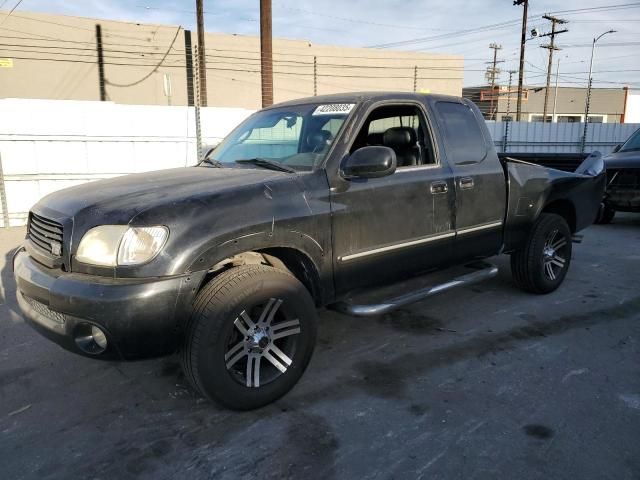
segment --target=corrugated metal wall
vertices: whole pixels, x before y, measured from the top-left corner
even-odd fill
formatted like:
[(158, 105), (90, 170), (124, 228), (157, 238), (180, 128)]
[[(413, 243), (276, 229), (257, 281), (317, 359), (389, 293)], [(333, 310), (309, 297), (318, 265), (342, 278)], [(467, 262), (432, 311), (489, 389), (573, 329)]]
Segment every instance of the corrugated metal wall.
[[(553, 123), (531, 122), (499, 122), (487, 121), (487, 126), (492, 136), (497, 150), (501, 152), (561, 153), (580, 153), (584, 127), (584, 123)], [(588, 125), (585, 146), (585, 152), (599, 151), (604, 154), (611, 152), (615, 146), (623, 142), (640, 127), (640, 124), (598, 123), (591, 123)]]

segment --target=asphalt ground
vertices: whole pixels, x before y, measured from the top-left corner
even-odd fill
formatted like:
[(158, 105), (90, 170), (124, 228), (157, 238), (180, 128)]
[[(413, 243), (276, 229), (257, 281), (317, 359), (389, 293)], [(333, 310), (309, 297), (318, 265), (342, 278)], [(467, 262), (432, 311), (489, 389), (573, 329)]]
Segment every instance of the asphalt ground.
[(501, 275), (485, 283), (450, 292), (378, 319), (356, 319), (328, 311), (320, 312), (319, 342), (310, 366), (298, 385), (281, 400), (261, 410), (243, 413), (225, 410), (200, 398), (188, 387), (175, 357), (132, 363), (105, 363), (67, 353), (22, 323), (15, 301), (15, 286), (8, 261), (10, 250), (20, 244), (23, 229), (0, 230), (0, 479), (93, 478), (196, 479), (200, 478), (445, 479), (640, 479), (640, 215), (619, 215), (612, 225), (589, 227), (582, 244), (574, 246), (573, 264), (561, 289), (547, 296), (537, 296), (521, 292), (512, 285), (507, 257), (496, 259)]

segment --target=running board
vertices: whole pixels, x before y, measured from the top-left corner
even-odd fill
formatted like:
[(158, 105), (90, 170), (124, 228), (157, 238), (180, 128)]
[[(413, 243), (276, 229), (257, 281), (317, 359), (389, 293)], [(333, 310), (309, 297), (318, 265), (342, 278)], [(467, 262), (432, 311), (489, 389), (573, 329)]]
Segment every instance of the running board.
[[(483, 262), (478, 262), (468, 265), (426, 275), (422, 277), (409, 279), (394, 285), (356, 293), (329, 307), (345, 314), (358, 317), (367, 317), (378, 316), (446, 291), (459, 287), (471, 285), (496, 276), (499, 270), (495, 265)], [(397, 295), (401, 291), (405, 291), (412, 290), (408, 293)]]

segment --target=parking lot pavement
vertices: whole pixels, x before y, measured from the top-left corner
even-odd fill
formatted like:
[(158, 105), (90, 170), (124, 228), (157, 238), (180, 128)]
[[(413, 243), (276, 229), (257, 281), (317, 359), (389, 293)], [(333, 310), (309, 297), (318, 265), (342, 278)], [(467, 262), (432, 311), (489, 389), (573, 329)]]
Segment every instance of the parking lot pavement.
[(575, 245), (573, 263), (564, 285), (555, 293), (543, 297), (522, 293), (511, 284), (507, 258), (497, 258), (502, 274), (486, 283), (448, 293), (375, 320), (357, 319), (322, 311), (317, 350), (300, 384), (282, 400), (261, 410), (244, 413), (228, 411), (200, 399), (186, 385), (175, 357), (134, 363), (109, 363), (90, 360), (65, 352), (27, 327), (17, 312), (8, 253), (22, 238), (21, 228), (0, 232), (2, 287), (0, 291), (0, 479), (39, 478), (244, 478), (466, 478), (640, 479), (640, 215), (618, 217), (613, 225), (590, 227), (582, 245)]

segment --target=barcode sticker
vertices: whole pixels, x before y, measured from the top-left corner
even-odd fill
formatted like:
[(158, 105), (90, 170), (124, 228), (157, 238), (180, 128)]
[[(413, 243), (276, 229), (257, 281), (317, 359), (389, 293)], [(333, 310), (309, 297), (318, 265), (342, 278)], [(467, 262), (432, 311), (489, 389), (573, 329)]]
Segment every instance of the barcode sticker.
[(348, 115), (356, 104), (326, 104), (317, 106), (312, 115), (330, 115), (341, 114)]

